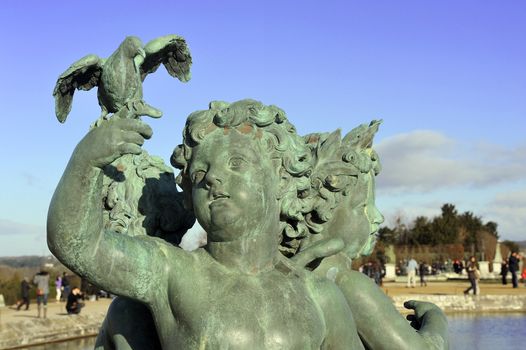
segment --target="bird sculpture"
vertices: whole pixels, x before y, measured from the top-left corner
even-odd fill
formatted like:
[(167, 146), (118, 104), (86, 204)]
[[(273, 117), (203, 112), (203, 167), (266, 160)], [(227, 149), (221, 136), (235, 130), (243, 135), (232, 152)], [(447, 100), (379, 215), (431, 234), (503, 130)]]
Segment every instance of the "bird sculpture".
[(126, 37), (114, 53), (106, 59), (90, 54), (73, 63), (58, 79), (53, 92), (55, 99), (55, 110), (57, 119), (63, 124), (71, 110), (72, 101), (75, 90), (89, 90), (94, 87), (98, 87), (97, 95), (99, 104), (102, 110), (100, 120), (107, 119), (110, 113), (114, 114), (118, 112), (120, 117), (137, 115), (136, 111), (140, 110), (142, 115), (157, 117), (162, 115), (161, 111), (145, 103), (143, 99), (142, 83), (147, 75), (156, 71), (160, 64), (163, 63), (169, 74), (183, 82), (187, 82), (190, 78), (191, 55), (184, 39), (176, 35), (168, 35), (151, 40), (144, 48), (139, 38), (132, 36)]

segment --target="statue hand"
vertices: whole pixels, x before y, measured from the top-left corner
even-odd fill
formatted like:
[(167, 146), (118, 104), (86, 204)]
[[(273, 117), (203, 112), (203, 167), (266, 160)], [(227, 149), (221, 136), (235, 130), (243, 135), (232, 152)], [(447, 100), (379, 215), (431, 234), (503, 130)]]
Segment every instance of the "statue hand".
[(405, 308), (414, 310), (414, 314), (407, 315), (406, 317), (408, 321), (410, 321), (411, 326), (417, 330), (420, 330), (424, 321), (428, 321), (428, 317), (435, 317), (432, 315), (432, 311), (438, 310), (440, 315), (442, 315), (441, 311), (435, 304), (428, 302), (419, 301), (413, 300), (409, 300), (404, 303)]
[(144, 143), (144, 139), (149, 139), (152, 134), (152, 129), (145, 123), (137, 119), (121, 119), (114, 118), (105, 121), (98, 126), (90, 130), (86, 136), (82, 139), (75, 149), (74, 156), (81, 162), (99, 168), (109, 164), (124, 154), (140, 154), (142, 151), (141, 145)]
[(316, 259), (320, 259), (328, 257), (338, 253), (344, 248), (345, 244), (343, 240), (339, 238), (334, 238), (317, 242), (305, 250), (298, 253), (290, 259), (298, 266), (304, 268)]

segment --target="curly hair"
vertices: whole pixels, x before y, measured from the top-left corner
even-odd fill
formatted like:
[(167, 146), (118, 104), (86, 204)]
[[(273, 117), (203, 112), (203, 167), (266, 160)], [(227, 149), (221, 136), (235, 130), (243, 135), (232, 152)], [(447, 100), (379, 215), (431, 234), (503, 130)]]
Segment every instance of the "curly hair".
[(284, 239), (288, 239), (305, 237), (309, 232), (303, 215), (311, 206), (306, 202), (305, 193), (310, 189), (311, 161), (311, 153), (304, 141), (297, 133), (294, 127), (287, 119), (284, 111), (275, 106), (267, 106), (255, 100), (246, 99), (231, 103), (217, 101), (211, 102), (208, 110), (197, 111), (189, 115), (183, 133), (183, 143), (175, 148), (171, 158), (172, 165), (181, 170), (176, 181), (186, 195), (185, 202), (185, 207), (192, 210), (191, 193), (191, 182), (189, 174), (189, 162), (191, 162), (193, 148), (204, 140), (207, 135), (220, 128), (225, 130), (234, 129), (241, 133), (252, 136), (260, 141), (270, 158), (280, 160), (280, 177), (285, 185), (279, 190), (279, 199), (281, 199), (280, 217), (282, 229), (281, 233)]
[(372, 141), (381, 121), (372, 120), (369, 125), (363, 124), (350, 131), (345, 137), (341, 138), (341, 133), (339, 129), (331, 133), (317, 133), (306, 135), (304, 139), (311, 151), (313, 167), (311, 178), (311, 187), (309, 195), (311, 207), (309, 212), (304, 214), (306, 224), (311, 234), (306, 240), (289, 242), (290, 250), (294, 253), (299, 249), (304, 250), (311, 244), (324, 238), (317, 234), (322, 232), (325, 223), (330, 221), (336, 209), (342, 201), (344, 196), (352, 196), (359, 176), (373, 171), (375, 176), (380, 172), (381, 167), (378, 155), (372, 148)]
[(103, 218), (105, 229), (129, 235), (147, 235), (161, 237), (171, 243), (179, 245), (182, 235), (196, 222), (193, 213), (184, 209), (182, 194), (177, 190), (172, 169), (163, 162), (161, 158), (150, 155), (145, 151), (138, 155), (125, 155), (119, 158), (110, 165), (104, 168), (103, 189)]

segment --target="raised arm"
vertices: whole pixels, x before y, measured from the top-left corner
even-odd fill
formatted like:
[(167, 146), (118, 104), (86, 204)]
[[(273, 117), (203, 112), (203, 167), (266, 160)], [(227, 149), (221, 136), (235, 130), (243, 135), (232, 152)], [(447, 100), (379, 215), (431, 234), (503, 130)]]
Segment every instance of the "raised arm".
[(124, 154), (139, 154), (145, 138), (149, 138), (152, 132), (149, 126), (137, 119), (118, 119), (114, 118), (91, 130), (76, 147), (53, 196), (48, 213), (47, 231), (48, 246), (52, 253), (67, 266), (81, 276), (109, 291), (148, 303), (154, 298), (152, 287), (166, 291), (167, 280), (165, 267), (166, 255), (170, 250), (159, 240), (147, 237), (137, 238), (113, 232), (104, 232), (103, 225), (102, 188), (103, 168)]

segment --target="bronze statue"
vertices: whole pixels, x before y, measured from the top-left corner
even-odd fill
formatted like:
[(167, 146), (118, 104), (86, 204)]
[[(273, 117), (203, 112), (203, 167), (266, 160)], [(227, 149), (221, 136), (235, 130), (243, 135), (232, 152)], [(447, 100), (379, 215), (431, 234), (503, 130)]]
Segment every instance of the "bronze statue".
[[(188, 118), (182, 144), (175, 149), (171, 162), (180, 172), (176, 179), (184, 192), (177, 191), (170, 171), (140, 148), (153, 131), (137, 117), (151, 114), (149, 106), (143, 104), (114, 111), (117, 117), (102, 121), (90, 130), (76, 148), (53, 197), (48, 216), (48, 244), (51, 251), (66, 265), (84, 278), (120, 296), (112, 305), (97, 343), (97, 348), (138, 349), (155, 348), (324, 349), (447, 348), (447, 322), (442, 312), (432, 304), (411, 301), (407, 306), (416, 310), (411, 325), (397, 312), (383, 292), (360, 274), (350, 270), (350, 260), (362, 254), (369, 254), (374, 245), (376, 229), (383, 219), (374, 204), (374, 177), (380, 169), (378, 157), (372, 149), (372, 139), (380, 123), (360, 126), (341, 139), (339, 132), (300, 137), (281, 109), (252, 100), (244, 100), (233, 103), (212, 102), (209, 109), (192, 113)], [(206, 246), (189, 253), (176, 246), (182, 234), (193, 222), (193, 213), (209, 236)]]
[(183, 82), (189, 81), (190, 76), (191, 57), (184, 38), (174, 35), (169, 35), (152, 40), (143, 48), (140, 40), (136, 37), (127, 37), (108, 59), (103, 59), (93, 54), (85, 56), (73, 64), (59, 77), (53, 92), (56, 103), (56, 115), (59, 122), (64, 122), (69, 114), (74, 93), (76, 89), (89, 90), (94, 87), (98, 87), (97, 95), (102, 111), (101, 117), (105, 118), (109, 113), (116, 113), (125, 107), (129, 110), (139, 108), (138, 103), (143, 112), (152, 117), (161, 117), (161, 111), (144, 103), (142, 89), (142, 82), (149, 73), (155, 72), (162, 62), (169, 74)]

